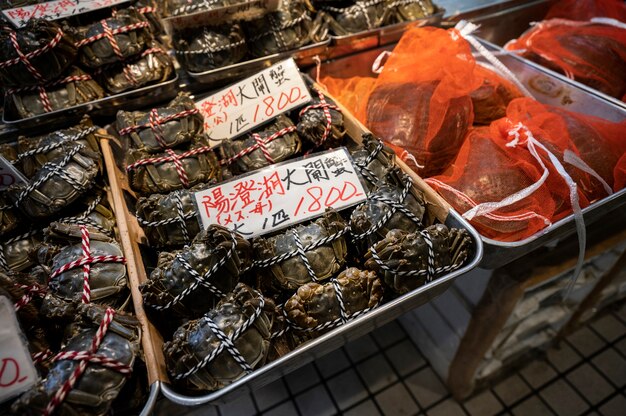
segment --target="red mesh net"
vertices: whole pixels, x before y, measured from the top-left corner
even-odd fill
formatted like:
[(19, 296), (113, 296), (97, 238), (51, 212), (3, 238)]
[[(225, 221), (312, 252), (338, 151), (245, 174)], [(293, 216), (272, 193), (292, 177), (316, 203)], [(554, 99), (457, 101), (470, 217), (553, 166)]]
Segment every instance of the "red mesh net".
[[(500, 130), (500, 126), (482, 127), (471, 130), (461, 148), (455, 161), (445, 173), (427, 180), (457, 211), (464, 213), (479, 204), (500, 201), (530, 186), (542, 177), (542, 169), (527, 151), (521, 151), (505, 146), (510, 139), (507, 133)], [(487, 214), (475, 217), (470, 221), (483, 236), (503, 241), (518, 241), (534, 234), (549, 224), (555, 211), (555, 203), (546, 184), (522, 200)]]
[(495, 120), (505, 116), (508, 103), (515, 98), (523, 97), (522, 92), (511, 82), (505, 79), (493, 71), (484, 67), (481, 65), (477, 65), (474, 74), (482, 79), (480, 87), (470, 93), (473, 105), (474, 115), (474, 124), (488, 124)]
[[(586, 172), (584, 167), (575, 160), (580, 159), (600, 177), (611, 189), (614, 183), (613, 172), (620, 157), (626, 150), (626, 142), (623, 138), (623, 133), (626, 129), (626, 121), (619, 123), (614, 123), (595, 117), (571, 112), (555, 107), (544, 105), (528, 98), (523, 98), (512, 101), (507, 110), (507, 116), (514, 122), (522, 122), (532, 131), (536, 139), (546, 146), (561, 162), (568, 173), (577, 184), (580, 192), (582, 206), (607, 196), (607, 191), (600, 180), (593, 174)], [(566, 149), (570, 154), (565, 158)], [(563, 204), (569, 209), (569, 203)], [(569, 201), (567, 194), (564, 201)]]
[(626, 21), (626, 5), (623, 0), (562, 0), (551, 7), (545, 19), (560, 18), (582, 21), (590, 20), (595, 17), (608, 17), (622, 21)]
[(626, 93), (626, 79), (624, 75), (626, 71), (626, 30), (615, 26), (584, 22), (578, 22), (561, 19), (554, 19), (541, 22), (525, 33), (518, 39), (507, 44), (506, 48), (510, 50), (521, 50), (521, 54), (527, 58), (564, 74), (569, 77), (616, 98), (624, 100)]

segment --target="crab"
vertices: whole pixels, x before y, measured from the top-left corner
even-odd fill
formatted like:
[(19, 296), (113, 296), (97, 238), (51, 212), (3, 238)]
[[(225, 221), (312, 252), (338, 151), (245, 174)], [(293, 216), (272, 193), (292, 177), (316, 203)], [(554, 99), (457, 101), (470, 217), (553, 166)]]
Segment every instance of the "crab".
[[(60, 77), (72, 63), (77, 53), (77, 49), (74, 44), (73, 39), (55, 23), (38, 19), (31, 19), (22, 29), (14, 30), (7, 25), (0, 26), (0, 86), (7, 88), (18, 88), (26, 86), (34, 86), (52, 81)], [(20, 54), (31, 56), (26, 62), (20, 58)]]
[(101, 154), (84, 144), (71, 141), (58, 142), (53, 138), (41, 142), (42, 147), (52, 145), (56, 147), (59, 155), (46, 162), (27, 183), (18, 183), (9, 187), (7, 194), (14, 204), (27, 215), (33, 218), (47, 217), (57, 213), (71, 204), (95, 184), (95, 179), (101, 169)]
[(385, 183), (385, 178), (379, 182), (378, 186), (368, 196), (368, 200), (356, 207), (350, 216), (350, 224), (355, 242), (361, 242), (360, 249), (364, 250), (363, 243), (368, 246), (385, 237), (389, 230), (397, 228), (412, 232), (421, 228), (426, 211), (426, 204), (422, 193), (414, 188), (411, 180), (407, 175), (401, 176), (396, 167), (387, 173), (386, 178), (395, 178), (399, 177), (403, 180), (398, 184), (392, 183)]
[(234, 64), (243, 60), (247, 52), (246, 42), (242, 28), (238, 23), (228, 23), (217, 26), (205, 27), (199, 30), (177, 32), (174, 41), (175, 53), (182, 67), (193, 73), (199, 73)]
[(400, 229), (395, 229), (388, 232), (386, 237), (371, 247), (365, 257), (365, 268), (382, 273), (385, 284), (398, 294), (406, 293), (428, 283), (442, 274), (457, 269), (462, 266), (469, 257), (472, 246), (471, 238), (466, 229), (449, 228), (443, 224), (434, 224), (419, 232), (410, 232)]
[(371, 271), (362, 271), (354, 266), (343, 271), (333, 281), (322, 284), (312, 282), (302, 285), (292, 297), (285, 303), (284, 310), (289, 322), (298, 329), (306, 331), (321, 331), (335, 327), (363, 313), (376, 307), (381, 303), (383, 295), (383, 288), (380, 280), (376, 273)]
[(77, 67), (72, 67), (66, 74), (57, 80), (48, 84), (36, 87), (27, 87), (7, 90), (7, 94), (20, 118), (29, 118), (34, 116), (72, 107), (99, 99), (104, 97), (104, 92), (100, 85), (95, 81), (86, 73)]
[(198, 12), (211, 10), (217, 8), (223, 7), (228, 5), (237, 3), (237, 0), (161, 0), (163, 12), (165, 17), (170, 16), (174, 16), (190, 14)]
[[(76, 322), (67, 328), (66, 340), (60, 353), (54, 357), (47, 377), (28, 390), (13, 403), (11, 409), (14, 414), (31, 415), (49, 414), (55, 411), (59, 414), (68, 415), (86, 414), (101, 415), (108, 414), (111, 405), (122, 389), (133, 368), (136, 358), (139, 354), (141, 333), (138, 321), (132, 316), (93, 304), (85, 304), (78, 307)], [(60, 389), (68, 389), (68, 394), (58, 401)]]
[(297, 49), (309, 43), (311, 39), (312, 24), (310, 15), (306, 8), (305, 3), (301, 0), (283, 0), (280, 5), (277, 11), (268, 13), (262, 17), (247, 23), (244, 28), (247, 34), (248, 49), (253, 56), (260, 57), (287, 51)]
[(18, 226), (23, 219), (20, 215), (18, 210), (11, 204), (9, 204), (4, 194), (0, 192), (0, 237), (3, 237), (16, 230)]
[(2, 242), (0, 242), (0, 269), (6, 271), (12, 271), (16, 272), (25, 271), (36, 264), (34, 256), (43, 240), (43, 235), (40, 231), (32, 230), (21, 234), (4, 237)]
[(163, 347), (167, 367), (172, 379), (179, 382), (184, 381), (191, 387), (212, 391), (223, 387), (235, 381), (264, 364), (270, 347), (271, 321), (264, 311), (264, 299), (260, 293), (240, 282), (216, 307), (208, 312), (200, 319), (189, 321), (176, 330), (171, 341), (165, 343)]
[(332, 148), (340, 145), (346, 133), (344, 126), (343, 115), (340, 110), (335, 104), (335, 102), (318, 91), (318, 97), (315, 97), (310, 104), (304, 107), (299, 113), (299, 119), (297, 125), (297, 131), (299, 136), (312, 144), (317, 148)]
[(255, 265), (261, 268), (266, 283), (287, 290), (294, 290), (306, 283), (313, 281), (323, 281), (336, 275), (346, 262), (347, 252), (347, 247), (344, 235), (348, 229), (347, 225), (338, 213), (333, 210), (328, 210), (323, 216), (307, 225), (292, 227), (277, 235), (265, 238), (260, 237), (253, 240), (256, 256)]
[(150, 41), (146, 50), (137, 56), (118, 64), (99, 68), (96, 72), (96, 76), (107, 91), (113, 94), (118, 94), (128, 90), (136, 89), (145, 86), (169, 80), (174, 72), (174, 66), (164, 47), (155, 41)]
[(76, 228), (81, 225), (86, 226), (88, 231), (92, 233), (99, 233), (110, 237), (113, 236), (116, 223), (115, 217), (106, 199), (106, 191), (98, 187), (96, 190), (71, 206), (77, 210), (70, 212), (68, 216), (58, 219), (50, 223), (45, 231), (48, 236), (62, 237), (74, 234), (74, 237), (79, 237)]
[(70, 128), (55, 131), (41, 136), (29, 137), (19, 136), (17, 144), (17, 162), (21, 164), (21, 172), (30, 179), (47, 163), (64, 155), (65, 149), (61, 145), (66, 142), (73, 142), (78, 143), (95, 152), (99, 151), (98, 142), (94, 134), (99, 127), (94, 126), (91, 120), (88, 116), (84, 116), (80, 123)]
[(218, 225), (211, 225), (196, 236), (190, 246), (180, 251), (168, 252), (161, 252), (159, 256), (157, 266), (150, 275), (150, 279), (140, 288), (146, 306), (158, 311), (164, 311), (176, 317), (197, 318), (208, 311), (216, 301), (223, 297), (236, 286), (242, 273), (252, 265), (252, 249), (250, 243), (240, 235)]
[(221, 172), (219, 163), (215, 154), (210, 147), (208, 142), (204, 136), (200, 136), (191, 145), (189, 151), (167, 149), (165, 153), (151, 154), (138, 150), (130, 149), (127, 156), (127, 170), (129, 174), (129, 181), (133, 189), (143, 194), (164, 193), (179, 189), (189, 188), (199, 183), (204, 183), (221, 180)]
[(374, 190), (376, 185), (384, 178), (388, 175), (390, 169), (395, 166), (395, 154), (392, 149), (384, 145), (382, 141), (376, 138), (370, 133), (364, 133), (362, 138), (363, 140), (362, 144), (350, 152), (354, 162), (362, 176), (366, 179), (369, 190)]
[(130, 147), (150, 153), (160, 152), (166, 148), (173, 148), (182, 144), (191, 142), (194, 138), (203, 133), (203, 118), (196, 108), (194, 103), (188, 93), (180, 93), (167, 106), (153, 109), (147, 112), (141, 111), (117, 111), (117, 128), (120, 136), (128, 139)]
[(390, 11), (386, 9), (385, 0), (359, 0), (345, 7), (336, 7), (323, 5), (320, 7), (329, 26), (331, 31), (338, 36), (344, 36), (363, 31), (375, 29), (383, 25)]
[(388, 24), (400, 22), (413, 21), (426, 18), (433, 15), (438, 10), (433, 4), (431, 0), (385, 0), (385, 5), (388, 11), (388, 15), (385, 23)]
[[(72, 317), (77, 302), (92, 302), (104, 305), (120, 307), (128, 301), (128, 279), (122, 250), (116, 242), (105, 235), (95, 232), (90, 232), (83, 226), (70, 226), (64, 241), (72, 243), (72, 238), (83, 237), (81, 241), (68, 245), (59, 245), (49, 242), (52, 247), (43, 246), (39, 248), (38, 258), (43, 259), (52, 258), (51, 262), (43, 265), (49, 269), (49, 289), (42, 306), (41, 311), (48, 319)], [(91, 258), (101, 261), (86, 262), (84, 266), (79, 263)], [(88, 234), (88, 238), (84, 238), (84, 232)]]
[(239, 174), (248, 172), (280, 162), (294, 156), (300, 152), (301, 142), (295, 127), (289, 118), (284, 115), (280, 115), (270, 123), (251, 133), (237, 139), (222, 141), (219, 148), (222, 164), (227, 165), (233, 173)]
[(189, 244), (194, 237), (200, 232), (200, 226), (197, 217), (198, 213), (193, 193), (206, 188), (208, 184), (199, 184), (188, 190), (179, 190), (166, 194), (154, 194), (147, 197), (140, 197), (136, 204), (136, 214), (139, 222), (143, 229), (150, 244), (155, 247), (172, 246), (179, 246)]
[(149, 23), (135, 8), (118, 10), (113, 17), (105, 19), (88, 26), (80, 27), (75, 30), (76, 36), (79, 40), (76, 44), (79, 48), (79, 60), (81, 64), (89, 68), (98, 68), (108, 64), (120, 62), (139, 54), (144, 51), (152, 38), (149, 29)]

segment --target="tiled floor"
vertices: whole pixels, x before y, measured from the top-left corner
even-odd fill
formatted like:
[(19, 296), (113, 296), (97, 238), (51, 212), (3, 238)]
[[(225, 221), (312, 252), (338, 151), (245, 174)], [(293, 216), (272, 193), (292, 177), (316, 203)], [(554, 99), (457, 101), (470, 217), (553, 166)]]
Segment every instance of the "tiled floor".
[(317, 416), (341, 414), (358, 416), (381, 415), (412, 415), (421, 414), (432, 416), (477, 415), (481, 416), (502, 415), (587, 415), (626, 416), (626, 304), (613, 307), (567, 338), (558, 348), (554, 348), (510, 376), (462, 403), (453, 400), (442, 382), (419, 352), (404, 330), (397, 322), (393, 322), (255, 392), (220, 407), (206, 406), (194, 408), (182, 408), (162, 400), (157, 407), (157, 415), (279, 416)]

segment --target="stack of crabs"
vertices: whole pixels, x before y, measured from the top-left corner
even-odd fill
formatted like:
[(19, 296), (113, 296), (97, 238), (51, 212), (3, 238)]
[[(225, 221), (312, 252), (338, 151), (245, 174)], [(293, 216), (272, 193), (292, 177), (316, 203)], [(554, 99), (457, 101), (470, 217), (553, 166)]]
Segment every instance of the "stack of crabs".
[(126, 8), (117, 9), (107, 8), (54, 22), (34, 19), (29, 20), (24, 27), (16, 29), (5, 23), (0, 29), (0, 83), (17, 118), (27, 118), (71, 107), (171, 79), (174, 75), (173, 64), (164, 47), (155, 39), (161, 31), (154, 8), (140, 1), (125, 3)]
[[(138, 195), (134, 212), (155, 254), (148, 281), (140, 287), (147, 313), (166, 341), (163, 348), (171, 380), (184, 391), (212, 391), (222, 387), (296, 348), (300, 344), (368, 312), (390, 299), (407, 293), (461, 266), (470, 257), (472, 246), (469, 234), (464, 229), (451, 229), (435, 220), (422, 195), (412, 184), (410, 178), (395, 166), (393, 153), (370, 135), (365, 135), (359, 146), (345, 132), (343, 115), (335, 103), (318, 91), (313, 90), (314, 100), (304, 107), (282, 115), (242, 136), (224, 141), (213, 151), (208, 147), (202, 119), (188, 96), (181, 94), (167, 106), (144, 112), (118, 112), (117, 129), (125, 150), (130, 185)], [(356, 207), (339, 212), (329, 209), (320, 217), (295, 226), (248, 240), (238, 233), (215, 224), (203, 231), (199, 225), (193, 193), (221, 181), (293, 158), (343, 145), (347, 145), (368, 189), (368, 199)]]
[[(385, 25), (424, 18), (433, 15), (437, 10), (430, 0), (361, 0), (357, 1), (345, 0), (283, 0), (277, 10), (250, 21), (222, 22), (216, 25), (178, 29), (174, 28), (173, 44), (177, 59), (186, 70), (192, 73), (201, 73), (247, 60), (299, 49), (306, 46), (326, 41), (330, 35), (342, 36), (378, 28)], [(164, 0), (162, 8), (164, 16), (177, 16), (207, 11), (240, 3), (240, 0)]]
[(77, 125), (37, 137), (19, 137), (16, 143), (1, 146), (0, 152), (25, 177), (25, 181), (14, 184), (0, 194), (0, 295), (8, 298), (13, 304), (40, 377), (36, 385), (18, 397), (2, 404), (2, 412), (17, 414), (105, 414), (112, 410), (126, 412), (138, 408), (145, 397), (145, 372), (132, 370), (139, 365), (141, 329), (132, 313), (124, 255), (115, 238), (116, 222), (108, 202), (102, 174), (103, 163), (98, 143), (98, 129), (87, 117)]

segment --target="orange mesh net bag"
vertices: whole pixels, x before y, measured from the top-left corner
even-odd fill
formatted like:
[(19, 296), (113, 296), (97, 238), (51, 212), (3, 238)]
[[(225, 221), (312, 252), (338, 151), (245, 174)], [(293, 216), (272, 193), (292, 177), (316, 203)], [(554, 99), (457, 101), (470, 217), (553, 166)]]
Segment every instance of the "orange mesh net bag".
[(472, 101), (474, 113), (474, 124), (487, 125), (496, 120), (505, 116), (508, 103), (516, 98), (525, 96), (515, 85), (494, 71), (479, 64), (476, 66), (474, 74), (482, 80), (480, 87), (470, 93), (470, 97)]
[(394, 145), (404, 149), (416, 160), (417, 166), (416, 172), (425, 178), (443, 172), (454, 159), (473, 120), (473, 109), (469, 93), (480, 86), (482, 80), (473, 74), (476, 64), (469, 45), (455, 29), (447, 30), (430, 28), (414, 28), (405, 33), (385, 64), (368, 99), (365, 115), (365, 124), (377, 135)]
[[(596, 117), (570, 112), (563, 109), (542, 104), (532, 99), (523, 98), (512, 101), (507, 108), (507, 117), (515, 123), (521, 122), (533, 132), (534, 137), (544, 145), (555, 155), (578, 186), (581, 198), (581, 206), (585, 206), (589, 203), (603, 198), (611, 194), (614, 183), (614, 170), (620, 158), (626, 151), (626, 140), (622, 139), (626, 128), (626, 122), (615, 123)], [(570, 213), (569, 208), (565, 213)]]
[(507, 50), (519, 50), (521, 55), (527, 58), (598, 90), (606, 94), (622, 100), (626, 99), (626, 41), (626, 26), (615, 21), (611, 24), (591, 22), (579, 22), (562, 19), (552, 19), (538, 23), (518, 39), (510, 42), (506, 46)]
[(369, 96), (373, 88), (376, 79), (372, 77), (353, 77), (345, 78), (323, 77), (320, 81), (325, 89), (339, 102), (344, 106), (358, 119), (362, 122), (365, 122), (365, 110)]
[[(458, 211), (466, 216), (481, 234), (487, 237), (502, 241), (517, 241), (531, 236), (551, 223), (556, 207), (555, 202), (545, 181), (541, 167), (528, 152), (507, 147), (510, 137), (497, 126), (488, 127), (479, 127), (471, 130), (451, 167), (444, 174), (425, 180), (435, 189)], [(471, 215), (471, 209), (499, 201), (508, 201), (503, 206), (478, 215)], [(514, 198), (517, 193), (520, 197)]]
[(624, 22), (626, 21), (626, 5), (623, 0), (561, 0), (551, 7), (545, 19), (560, 18), (581, 21), (588, 21), (595, 17), (606, 17), (615, 19)]

